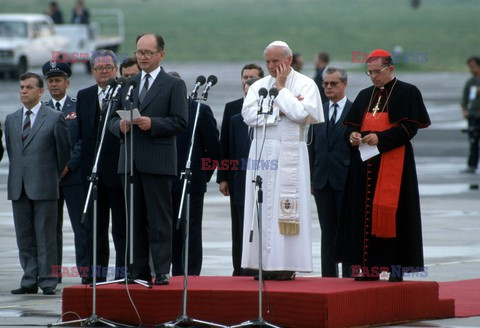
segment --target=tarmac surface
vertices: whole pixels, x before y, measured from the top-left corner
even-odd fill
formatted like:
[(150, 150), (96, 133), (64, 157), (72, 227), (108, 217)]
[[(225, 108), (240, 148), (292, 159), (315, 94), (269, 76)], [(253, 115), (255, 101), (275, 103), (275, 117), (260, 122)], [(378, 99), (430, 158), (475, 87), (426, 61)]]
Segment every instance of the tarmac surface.
[[(468, 150), (467, 137), (459, 131), (466, 126), (460, 114), (459, 101), (462, 87), (468, 77), (468, 73), (413, 73), (397, 71), (397, 78), (418, 85), (422, 93), (433, 123), (430, 128), (420, 131), (413, 141), (415, 151), (421, 198), (425, 263), (429, 276), (405, 279), (437, 281), (452, 281), (479, 278), (480, 260), (480, 193), (478, 189), (480, 174), (461, 174), (460, 170), (465, 169)], [(61, 320), (61, 292), (64, 287), (79, 284), (79, 278), (65, 277), (62, 284), (58, 285), (56, 296), (32, 295), (12, 295), (9, 291), (19, 287), (22, 271), (19, 263), (13, 221), (11, 203), (7, 200), (6, 183), (8, 171), (8, 160), (5, 156), (0, 165), (0, 326), (8, 327), (19, 326), (44, 326)], [(221, 195), (215, 182), (210, 182), (205, 199), (203, 228), (204, 256), (202, 275), (232, 275), (230, 221), (228, 198)], [(212, 108), (220, 127), (224, 104), (241, 96), (240, 73), (243, 63), (171, 63), (167, 61), (163, 64), (167, 71), (177, 71), (185, 80), (190, 91), (197, 76), (215, 74), (220, 81), (211, 89), (208, 103)], [(3, 123), (6, 115), (19, 108), (18, 82), (2, 80), (0, 84), (0, 119)], [(470, 318), (435, 320), (399, 324), (404, 327), (480, 327), (480, 316)], [(312, 208), (314, 272), (301, 276), (320, 276), (320, 232), (316, 208)], [(64, 230), (64, 249), (63, 266), (75, 266), (74, 256), (73, 233), (65, 209)], [(360, 72), (351, 72), (349, 76), (348, 96), (352, 101), (360, 89), (370, 86), (368, 77)], [(74, 96), (78, 90), (93, 85), (93, 79), (84, 72), (84, 67), (76, 66), (69, 95)], [(312, 63), (307, 63), (304, 73), (309, 76), (313, 75)], [(110, 263), (115, 263), (112, 256)]]

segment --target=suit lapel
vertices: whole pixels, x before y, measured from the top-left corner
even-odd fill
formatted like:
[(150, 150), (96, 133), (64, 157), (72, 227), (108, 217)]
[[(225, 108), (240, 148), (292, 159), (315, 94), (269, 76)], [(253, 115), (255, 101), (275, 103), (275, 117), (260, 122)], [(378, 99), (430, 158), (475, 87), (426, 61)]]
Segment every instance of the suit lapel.
[(38, 115), (35, 119), (34, 123), (28, 136), (24, 144), (24, 148), (25, 147), (27, 146), (38, 131), (45, 121), (47, 113), (48, 107), (47, 107), (42, 104), (39, 110), (37, 115)]
[(165, 82), (165, 78), (167, 73), (161, 68), (159, 73), (156, 78), (151, 85), (148, 91), (140, 108), (140, 112), (146, 108), (150, 102), (154, 99), (156, 95), (161, 89), (161, 85)]

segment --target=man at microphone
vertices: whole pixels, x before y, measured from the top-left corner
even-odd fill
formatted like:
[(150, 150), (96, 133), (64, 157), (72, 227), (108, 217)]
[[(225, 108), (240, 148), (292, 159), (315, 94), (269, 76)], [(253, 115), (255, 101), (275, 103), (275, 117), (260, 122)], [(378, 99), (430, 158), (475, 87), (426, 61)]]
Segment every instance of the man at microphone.
[[(120, 145), (119, 141), (110, 131), (106, 131), (97, 170), (97, 186), (98, 190), (97, 211), (97, 265), (108, 272), (109, 253), (109, 231), (110, 211), (112, 219), (112, 235), (116, 253), (115, 274), (115, 279), (124, 277), (125, 271), (126, 216), (123, 191), (119, 175), (117, 173)], [(105, 96), (109, 97), (114, 90), (108, 93), (107, 82), (111, 79), (115, 79), (117, 75), (117, 57), (111, 50), (96, 50), (91, 57), (91, 73), (97, 84), (81, 90), (77, 93), (77, 118), (81, 143), (81, 178), (86, 192), (90, 183), (88, 178), (91, 174), (106, 114), (106, 108), (102, 109)], [(90, 219), (88, 223), (91, 238), (93, 217), (90, 215)], [(82, 284), (91, 282), (91, 277), (82, 277)], [(97, 282), (106, 281), (106, 276), (97, 277)], [(89, 213), (93, 214), (93, 208), (91, 204)], [(112, 89), (116, 89), (115, 84)]]
[[(264, 279), (285, 280), (294, 279), (296, 271), (311, 272), (313, 268), (312, 261), (311, 228), (311, 207), (309, 161), (305, 135), (307, 124), (316, 124), (324, 121), (321, 96), (314, 81), (308, 77), (291, 69), (292, 51), (285, 42), (275, 41), (267, 46), (264, 53), (267, 68), (270, 74), (251, 85), (243, 104), (242, 115), (245, 123), (255, 129), (249, 155), (250, 164), (247, 168), (242, 265), (243, 268), (259, 269), (259, 247), (261, 247), (263, 261)], [(252, 181), (258, 177), (262, 177), (263, 202), (260, 208), (262, 220), (262, 245), (259, 245), (258, 216), (256, 202), (258, 189)], [(263, 88), (269, 89), (269, 97), (260, 106), (263, 113), (271, 112), (271, 115), (259, 114), (259, 91)]]
[[(110, 116), (109, 130), (121, 139), (133, 129), (133, 167), (125, 167), (125, 147), (121, 147), (118, 173), (125, 174), (133, 170), (134, 182), (134, 236), (134, 258), (132, 279), (152, 280), (149, 264), (149, 250), (152, 256), (156, 285), (169, 285), (169, 275), (172, 256), (172, 202), (171, 193), (172, 181), (177, 173), (176, 135), (187, 128), (187, 96), (185, 82), (166, 73), (160, 64), (165, 55), (164, 48), (165, 44), (162, 35), (144, 34), (137, 38), (135, 55), (142, 72), (132, 77), (137, 83), (138, 87), (132, 90), (132, 108), (137, 108), (142, 116), (134, 120), (132, 124), (115, 115)], [(125, 99), (127, 91), (125, 87), (121, 99)], [(131, 145), (127, 142), (127, 151)]]

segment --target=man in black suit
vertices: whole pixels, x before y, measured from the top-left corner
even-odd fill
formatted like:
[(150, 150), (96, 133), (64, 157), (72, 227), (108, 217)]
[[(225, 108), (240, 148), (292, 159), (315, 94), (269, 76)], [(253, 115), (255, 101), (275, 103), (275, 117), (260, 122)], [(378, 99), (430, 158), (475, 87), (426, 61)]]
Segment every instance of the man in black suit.
[[(77, 103), (75, 98), (72, 98), (65, 93), (70, 85), (71, 70), (69, 65), (61, 62), (57, 63), (48, 61), (43, 66), (42, 71), (46, 79), (47, 87), (52, 98), (44, 104), (56, 110), (63, 112), (68, 126), (71, 144), (72, 144), (70, 160), (60, 176), (60, 185), (58, 206), (57, 229), (57, 264), (60, 269), (62, 265), (63, 245), (63, 215), (64, 203), (66, 203), (74, 235), (75, 255), (77, 267), (88, 267), (89, 263), (88, 258), (89, 258), (87, 238), (87, 233), (84, 226), (81, 222), (85, 197), (85, 192), (82, 184), (80, 168), (81, 158), (81, 142), (79, 138), (79, 129), (77, 121), (76, 108)], [(62, 278), (59, 276), (59, 284)]]
[(315, 60), (315, 65), (316, 73), (314, 79), (315, 83), (316, 83), (320, 93), (322, 100), (327, 99), (324, 88), (323, 87), (323, 72), (325, 68), (328, 64), (330, 60), (329, 55), (327, 52), (321, 51), (316, 55)]
[[(207, 184), (210, 180), (215, 168), (204, 167), (202, 159), (206, 159), (210, 163), (214, 160), (218, 161), (220, 157), (220, 151), (219, 134), (216, 121), (210, 107), (204, 103), (200, 105), (191, 159), (190, 207), (189, 222), (189, 241), (188, 274), (199, 276), (201, 271), (203, 255), (202, 236), (202, 226), (204, 195), (207, 189)], [(174, 227), (172, 245), (172, 276), (184, 275), (184, 261), (185, 215), (182, 215), (181, 228), (177, 230), (175, 226), (178, 215), (184, 182), (180, 173), (185, 170), (190, 146), (198, 103), (189, 97), (188, 127), (187, 131), (177, 134), (177, 161), (178, 165), (177, 176), (172, 185), (172, 195)], [(170, 75), (180, 78), (177, 72), (169, 72)], [(183, 206), (183, 214), (186, 209), (186, 202)]]
[[(116, 253), (115, 274), (116, 279), (125, 275), (126, 223), (125, 201), (120, 178), (117, 173), (120, 145), (119, 141), (111, 132), (106, 131), (97, 170), (97, 185), (98, 189), (97, 212), (97, 263), (102, 269), (97, 281), (106, 281), (106, 273), (110, 274), (108, 267), (109, 255), (109, 232), (110, 210), (112, 219), (112, 235)], [(107, 80), (117, 77), (117, 57), (111, 50), (98, 50), (93, 53), (91, 60), (91, 72), (96, 81), (95, 85), (79, 91), (77, 97), (77, 118), (80, 133), (82, 162), (81, 167), (81, 177), (85, 190), (88, 190), (89, 184), (88, 178), (92, 172), (97, 148), (104, 123), (106, 112), (101, 110), (106, 88)], [(92, 232), (92, 216), (89, 223), (90, 232)], [(89, 280), (82, 279), (85, 284)]]
[[(344, 187), (350, 162), (350, 151), (343, 137), (345, 129), (343, 122), (351, 105), (345, 94), (348, 79), (346, 71), (342, 67), (327, 66), (323, 72), (323, 87), (329, 101), (324, 103), (324, 117), (329, 119), (322, 123), (310, 127), (308, 140), (312, 140), (308, 147), (309, 151), (312, 189), (316, 204), (321, 228), (321, 265), (323, 277), (338, 277), (337, 265), (335, 261), (335, 244)], [(343, 276), (347, 278), (349, 272), (348, 268), (343, 267)]]
[[(235, 205), (234, 197), (235, 189), (235, 185), (233, 179), (233, 170), (217, 170), (217, 183), (219, 183), (219, 191), (225, 196), (230, 196), (230, 205), (232, 225), (232, 260), (234, 269), (233, 276), (241, 275), (242, 269), (241, 270), (242, 237), (243, 226), (239, 219)], [(230, 152), (230, 134), (229, 130), (231, 117), (241, 113), (244, 97), (243, 97), (226, 104), (223, 117), (220, 137), (221, 151), (221, 160), (230, 160), (229, 156)], [(248, 64), (243, 67), (241, 72), (242, 90), (244, 89), (246, 80), (255, 77), (264, 77), (263, 69), (258, 64)]]
[[(141, 73), (130, 78), (137, 82), (138, 87), (133, 90), (132, 97), (133, 108), (138, 108), (142, 117), (134, 119), (133, 124), (125, 120), (121, 120), (117, 115), (112, 115), (109, 122), (109, 130), (121, 139), (133, 129), (133, 168), (125, 167), (125, 147), (121, 148), (118, 172), (124, 175), (132, 169), (134, 178), (134, 249), (133, 278), (151, 281), (149, 262), (149, 250), (152, 255), (153, 265), (156, 277), (155, 285), (169, 285), (169, 276), (172, 254), (172, 204), (171, 193), (172, 181), (177, 173), (176, 135), (187, 128), (188, 105), (185, 82), (166, 73), (159, 64), (165, 56), (163, 39), (160, 35), (146, 34), (138, 37), (135, 52)], [(121, 99), (125, 99), (127, 88), (124, 88)], [(129, 143), (127, 143), (127, 152), (129, 152)]]

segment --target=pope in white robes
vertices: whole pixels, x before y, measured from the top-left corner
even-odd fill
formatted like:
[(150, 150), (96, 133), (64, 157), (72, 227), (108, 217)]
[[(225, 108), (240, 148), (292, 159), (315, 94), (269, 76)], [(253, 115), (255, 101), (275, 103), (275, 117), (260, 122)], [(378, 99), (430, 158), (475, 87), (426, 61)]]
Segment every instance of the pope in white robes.
[[(259, 269), (259, 246), (257, 202), (258, 186), (251, 182), (258, 176), (262, 178), (263, 201), (261, 209), (262, 229), (262, 267), (264, 271), (297, 272), (312, 272), (311, 213), (310, 179), (308, 153), (305, 137), (308, 125), (324, 122), (322, 101), (318, 88), (312, 79), (295, 71), (290, 67), (292, 60), (292, 51), (285, 42), (276, 41), (268, 45), (264, 54), (269, 75), (254, 83), (250, 88), (243, 104), (242, 115), (245, 123), (254, 129), (246, 175), (244, 228), (242, 268)], [(270, 90), (275, 87), (279, 92), (272, 102), (268, 96), (262, 103), (262, 113), (272, 109), (270, 115), (259, 114), (259, 91), (263, 88)]]

